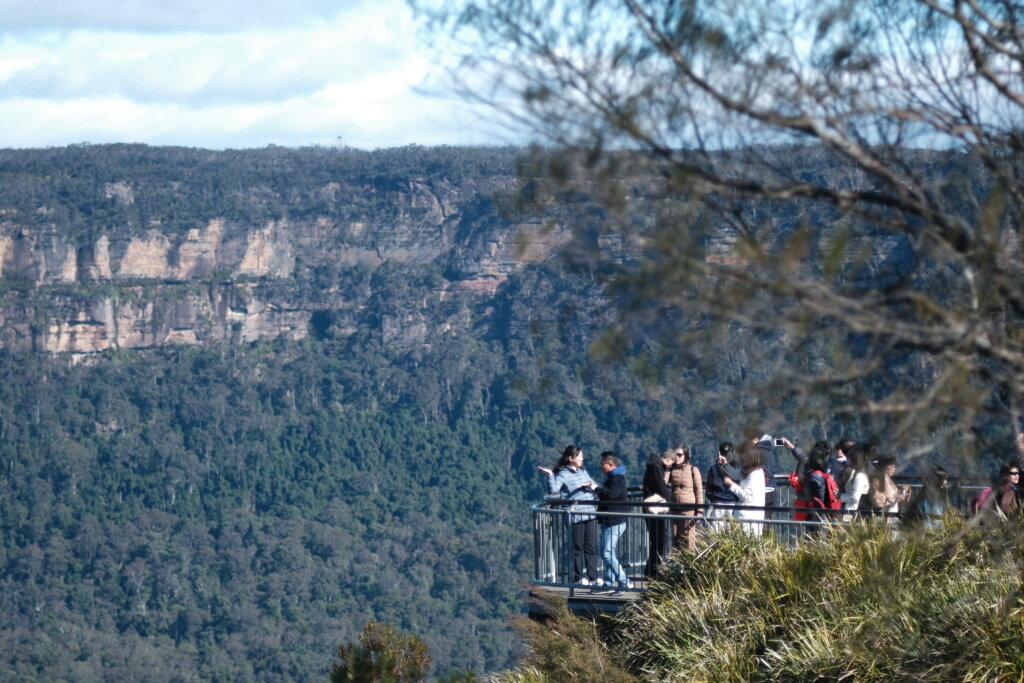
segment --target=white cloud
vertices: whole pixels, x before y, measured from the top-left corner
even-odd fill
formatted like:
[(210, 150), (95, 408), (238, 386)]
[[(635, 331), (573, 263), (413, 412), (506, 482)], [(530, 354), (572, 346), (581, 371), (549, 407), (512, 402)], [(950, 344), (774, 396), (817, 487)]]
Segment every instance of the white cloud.
[(122, 96), (138, 102), (193, 102), (199, 105), (243, 101), (272, 101), (314, 92), (337, 80), (347, 81), (400, 64), (411, 57), (385, 42), (325, 29), (310, 32), (248, 33), (209, 37), (192, 34), (148, 36), (76, 32), (50, 53), (40, 55), (37, 50), (0, 50), (0, 97), (22, 97), (60, 100), (97, 96)]
[(33, 2), (22, 0), (0, 0), (0, 14), (3, 18), (2, 33), (42, 30), (83, 30), (143, 32), (204, 31), (217, 32), (292, 26), (319, 19), (329, 19), (343, 11), (374, 3), (339, 0), (293, 0), (287, 3), (276, 0), (37, 0)]
[[(469, 144), (486, 142), (451, 103), (419, 94), (413, 89), (427, 77), (431, 67), (415, 53), (412, 12), (399, 0), (361, 4), (339, 15), (325, 19), (336, 3), (304, 2), (278, 29), (249, 27), (276, 19), (280, 4), (211, 3), (211, 10), (189, 0), (176, 0), (157, 9), (126, 2), (110, 5), (73, 0), (57, 31), (56, 13), (45, 4), (35, 13), (15, 12), (16, 22), (34, 29), (0, 36), (0, 147), (54, 146), (77, 142), (138, 142), (206, 147), (257, 147), (267, 145), (329, 144), (340, 138), (353, 146), (372, 147), (408, 144)], [(174, 24), (161, 15), (195, 10), (188, 32), (171, 32)], [(228, 20), (229, 10), (251, 15), (231, 26), (247, 29), (206, 33)], [(121, 25), (163, 33), (112, 30)], [(0, 12), (14, 9), (10, 0), (0, 0)], [(81, 18), (93, 9), (99, 14), (88, 21)]]

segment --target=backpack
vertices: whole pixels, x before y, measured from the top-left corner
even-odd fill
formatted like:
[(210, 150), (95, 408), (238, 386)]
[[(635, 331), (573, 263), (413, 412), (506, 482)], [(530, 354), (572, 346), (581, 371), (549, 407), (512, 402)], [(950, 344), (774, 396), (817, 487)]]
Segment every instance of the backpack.
[(839, 487), (832, 475), (826, 471), (820, 470), (812, 470), (812, 472), (819, 472), (823, 476), (825, 483), (825, 494), (826, 500), (818, 500), (823, 509), (840, 510), (842, 506)]
[[(793, 506), (797, 508), (812, 508), (814, 501), (818, 503), (822, 509), (840, 510), (842, 505), (839, 488), (831, 474), (826, 471), (818, 469), (807, 473), (805, 477), (814, 472), (819, 472), (823, 476), (825, 484), (825, 494), (826, 500), (815, 499), (811, 501), (806, 499), (805, 487), (798, 474), (794, 472), (789, 475), (790, 485), (798, 494)], [(794, 514), (794, 521), (803, 521), (808, 519), (808, 514), (804, 512), (798, 512)]]

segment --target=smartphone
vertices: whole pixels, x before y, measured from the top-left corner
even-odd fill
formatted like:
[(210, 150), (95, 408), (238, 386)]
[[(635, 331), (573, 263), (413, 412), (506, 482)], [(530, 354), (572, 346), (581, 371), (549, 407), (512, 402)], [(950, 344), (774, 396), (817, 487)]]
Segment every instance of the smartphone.
[(775, 438), (774, 441), (774, 446), (779, 447), (784, 446), (784, 439), (782, 438)]

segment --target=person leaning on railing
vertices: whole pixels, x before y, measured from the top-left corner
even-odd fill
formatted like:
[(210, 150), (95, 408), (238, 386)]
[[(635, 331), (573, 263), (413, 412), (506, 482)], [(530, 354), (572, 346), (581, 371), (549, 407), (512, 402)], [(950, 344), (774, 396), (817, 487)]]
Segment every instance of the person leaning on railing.
[[(547, 475), (549, 497), (575, 501), (593, 501), (597, 499), (593, 491), (597, 485), (583, 467), (583, 450), (574, 445), (569, 445), (565, 449), (560, 459), (553, 469), (540, 466), (536, 468)], [(596, 507), (593, 503), (574, 505), (570, 521), (572, 525), (573, 553), (573, 582), (585, 585), (598, 585), (596, 554), (597, 536)]]

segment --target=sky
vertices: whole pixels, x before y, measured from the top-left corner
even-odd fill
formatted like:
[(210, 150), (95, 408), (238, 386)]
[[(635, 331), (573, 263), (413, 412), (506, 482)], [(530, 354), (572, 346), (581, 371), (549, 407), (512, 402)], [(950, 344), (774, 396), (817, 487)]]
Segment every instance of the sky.
[(402, 0), (9, 0), (0, 0), (0, 148), (52, 147), (82, 143), (126, 142), (221, 149), (278, 146), (343, 145), (364, 149), (419, 145), (499, 144), (506, 142), (463, 102), (437, 93), (437, 71), (416, 39), (413, 13)]

